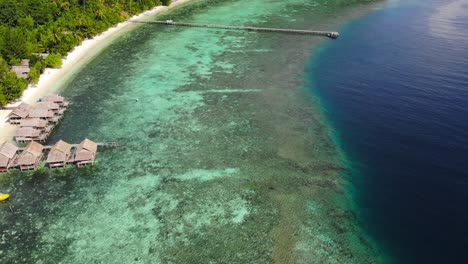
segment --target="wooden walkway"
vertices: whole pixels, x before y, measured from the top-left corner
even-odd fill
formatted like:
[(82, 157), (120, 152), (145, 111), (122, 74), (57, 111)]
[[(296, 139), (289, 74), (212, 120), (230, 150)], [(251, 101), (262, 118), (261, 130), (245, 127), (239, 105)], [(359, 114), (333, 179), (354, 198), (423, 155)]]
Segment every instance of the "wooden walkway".
[(234, 26), (211, 24), (194, 23), (180, 22), (176, 22), (171, 20), (163, 21), (150, 21), (134, 20), (130, 20), (130, 22), (135, 23), (156, 24), (177, 26), (196, 27), (213, 28), (233, 30), (260, 31), (258, 32), (269, 32), (288, 33), (295, 34), (310, 35), (328, 37), (334, 39), (338, 38), (339, 34), (338, 32), (330, 31), (323, 31), (303, 30), (295, 29), (273, 28), (252, 27), (248, 26)]
[[(113, 148), (121, 146), (121, 144), (117, 142), (96, 142), (97, 146), (103, 148)], [(45, 147), (44, 145), (44, 150), (48, 150), (52, 149), (53, 145), (46, 145)], [(80, 145), (78, 144), (71, 144), (72, 148), (76, 148)], [(23, 151), (25, 148), (26, 147), (22, 147), (17, 149), (20, 151)]]
[[(58, 165), (54, 165), (53, 167), (50, 167), (50, 164), (49, 165), (50, 168), (56, 168), (65, 166), (67, 164), (72, 164), (76, 163), (77, 166), (80, 167), (85, 165), (94, 164), (94, 160), (90, 161), (80, 161), (78, 164), (74, 158), (74, 155), (71, 155), (65, 163)], [(45, 153), (53, 148), (53, 145), (47, 145), (49, 146), (44, 146), (42, 154), (37, 164), (30, 166), (30, 169), (25, 170), (36, 169), (38, 164), (46, 159)], [(121, 146), (118, 142), (100, 142), (96, 143), (98, 148), (113, 148)], [(8, 165), (7, 170), (0, 172), (5, 172), (11, 169), (20, 168), (21, 166), (17, 164), (15, 159), (15, 161), (9, 164)], [(76, 149), (79, 145), (80, 144), (71, 144), (72, 148), (72, 149)], [(25, 147), (20, 147), (22, 148), (18, 148), (18, 152), (26, 150), (25, 149)]]

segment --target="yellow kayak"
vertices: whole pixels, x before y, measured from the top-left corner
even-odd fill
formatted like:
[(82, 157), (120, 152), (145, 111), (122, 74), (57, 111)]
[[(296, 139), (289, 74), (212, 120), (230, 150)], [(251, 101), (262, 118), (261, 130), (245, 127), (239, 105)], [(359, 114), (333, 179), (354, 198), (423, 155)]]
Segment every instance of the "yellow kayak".
[(9, 194), (1, 194), (0, 197), (0, 202), (8, 199), (10, 196)]

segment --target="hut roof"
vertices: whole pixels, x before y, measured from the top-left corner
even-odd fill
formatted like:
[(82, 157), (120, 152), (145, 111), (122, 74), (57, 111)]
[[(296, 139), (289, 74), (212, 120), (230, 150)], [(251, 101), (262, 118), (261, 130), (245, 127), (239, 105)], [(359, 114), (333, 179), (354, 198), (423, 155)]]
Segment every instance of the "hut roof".
[(47, 161), (48, 163), (61, 162), (65, 162), (70, 154), (72, 146), (72, 145), (69, 144), (61, 140), (60, 140), (53, 146), (48, 155)]
[(18, 150), (18, 147), (10, 143), (6, 142), (2, 143), (4, 144), (0, 144), (0, 156), (4, 156), (10, 159), (12, 159), (15, 155)]
[(52, 112), (47, 109), (32, 109), (29, 113), (29, 117), (32, 118), (49, 118), (54, 116), (53, 112)]
[(5, 156), (1, 155), (0, 156), (0, 167), (4, 167), (3, 168), (7, 167), (10, 160), (11, 159)]
[(53, 102), (49, 102), (49, 101), (47, 102), (39, 102), (34, 105), (34, 108), (39, 109), (56, 110), (60, 109), (60, 106), (57, 104)]
[(94, 153), (96, 153), (97, 149), (97, 143), (88, 139), (86, 139), (82, 141), (79, 146), (80, 146), (84, 149), (85, 149)]
[(16, 108), (12, 110), (13, 111), (9, 113), (8, 116), (9, 117), (13, 116), (17, 116), (21, 118), (26, 118), (29, 114), (29, 110), (27, 109), (20, 108)]
[(20, 122), (20, 127), (32, 127), (43, 128), (47, 127), (48, 123), (47, 121), (39, 118), (25, 118), (27, 119), (22, 119)]
[(29, 59), (22, 59), (20, 64), (22, 65), (20, 66), (29, 66)]
[(5, 142), (1, 144), (0, 145), (0, 167), (7, 167), (10, 162), (15, 156), (17, 151), (18, 151), (18, 147), (10, 143)]
[(23, 102), (22, 102), (15, 108), (20, 109), (24, 109), (28, 110), (33, 108), (32, 107), (30, 104)]
[(41, 157), (44, 147), (40, 144), (36, 142), (32, 141), (23, 151), (19, 156), (17, 162), (18, 165), (28, 165), (35, 164), (40, 157)]
[(75, 161), (81, 161), (94, 160), (96, 156), (97, 147), (97, 143), (94, 142), (88, 139), (85, 139), (78, 145), (75, 156)]
[(28, 78), (28, 74), (30, 71), (30, 70), (29, 66), (25, 66), (21, 65), (23, 66), (12, 66), (12, 71), (16, 74), (18, 78), (22, 78), (26, 79)]
[(23, 152), (27, 152), (31, 153), (36, 156), (39, 157), (41, 155), (44, 148), (44, 146), (34, 141), (31, 142), (31, 143), (27, 145), (27, 146), (23, 151)]
[(14, 136), (17, 137), (23, 137), (32, 138), (39, 137), (41, 133), (40, 131), (31, 127), (21, 127), (17, 129), (16, 129), (14, 133)]
[(47, 95), (43, 97), (42, 96), (42, 101), (44, 102), (48, 102), (63, 103), (64, 101), (64, 97), (60, 96), (56, 94), (51, 94), (53, 95)]

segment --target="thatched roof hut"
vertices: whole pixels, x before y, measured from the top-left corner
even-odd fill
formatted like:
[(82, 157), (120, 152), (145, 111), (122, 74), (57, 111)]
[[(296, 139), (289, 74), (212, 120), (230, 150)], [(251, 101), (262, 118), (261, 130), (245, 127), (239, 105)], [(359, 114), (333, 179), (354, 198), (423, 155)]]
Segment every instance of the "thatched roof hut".
[(18, 78), (22, 78), (26, 79), (28, 78), (28, 74), (30, 71), (29, 63), (29, 59), (22, 59), (20, 65), (18, 66), (12, 66), (12, 71), (16, 74)]
[(16, 164), (19, 165), (21, 170), (26, 170), (35, 169), (39, 163), (43, 155), (43, 151), (44, 147), (40, 144), (36, 142), (32, 141), (28, 145), (22, 152), (18, 157)]
[(71, 151), (72, 145), (69, 144), (61, 140), (60, 140), (53, 146), (48, 155), (46, 163), (47, 162), (50, 168), (51, 167), (61, 167), (65, 166), (71, 155)]
[(65, 103), (65, 101), (64, 97), (60, 96), (56, 94), (50, 94), (52, 95), (47, 95), (43, 97), (42, 98), (42, 102), (51, 102), (56, 103), (60, 105), (61, 105)]
[(0, 144), (0, 171), (7, 171), (10, 164), (13, 162), (17, 155), (18, 147), (10, 143), (5, 142)]
[(39, 102), (34, 105), (35, 110), (36, 109), (42, 109), (53, 110), (58, 110), (60, 109), (60, 105), (56, 103), (52, 102)]
[(28, 110), (33, 108), (30, 104), (23, 102), (22, 102), (15, 108), (19, 109), (23, 109)]
[(21, 127), (17, 129), (16, 129), (14, 133), (14, 137), (33, 138), (37, 138), (41, 135), (41, 131), (37, 129), (30, 127)]
[(75, 161), (78, 166), (83, 165), (89, 164), (90, 163), (94, 163), (95, 159), (96, 159), (97, 149), (97, 143), (92, 141), (88, 139), (84, 139), (78, 146), (75, 153)]
[(38, 118), (25, 118), (27, 119), (22, 119), (20, 122), (20, 127), (30, 127), (38, 129), (44, 129), (48, 126), (48, 122), (45, 120)]
[(51, 111), (47, 109), (33, 109), (29, 111), (29, 113), (28, 117), (31, 118), (40, 118), (45, 119), (52, 118), (54, 115), (55, 114)]
[(28, 117), (29, 113), (29, 109), (18, 108), (14, 108), (7, 116), (8, 120), (11, 124), (19, 124), (20, 120), (25, 118)]
[(16, 141), (16, 142), (20, 143), (29, 142), (34, 140), (38, 141), (42, 141), (46, 139), (47, 138), (43, 136), (40, 130), (32, 127), (21, 127), (17, 129), (16, 129), (14, 133), (14, 137)]
[(28, 66), (12, 66), (12, 71), (15, 72), (16, 76), (19, 78), (27, 79), (30, 71), (30, 67)]

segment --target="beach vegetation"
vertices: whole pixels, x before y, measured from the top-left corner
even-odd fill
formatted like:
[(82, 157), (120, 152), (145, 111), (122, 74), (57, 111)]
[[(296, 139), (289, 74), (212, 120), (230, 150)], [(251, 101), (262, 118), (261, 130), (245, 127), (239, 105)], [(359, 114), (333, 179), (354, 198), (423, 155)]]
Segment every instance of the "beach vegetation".
[(0, 81), (1, 84), (3, 89), (2, 90), (3, 94), (8, 101), (16, 99), (20, 97), (28, 85), (28, 81), (24, 79), (18, 78), (17, 78), (15, 73), (10, 71), (10, 72), (6, 73), (5, 77)]
[[(0, 0), (0, 57), (1, 63), (6, 64), (8, 70), (1, 69), (0, 82), (0, 105), (5, 105), (8, 101), (18, 98), (27, 85), (29, 81), (36, 83), (45, 67), (61, 67), (61, 57), (65, 56), (85, 39), (91, 38), (133, 15), (140, 13), (159, 5), (169, 5), (171, 0), (129, 0), (125, 1), (117, 0), (56, 0), (52, 1), (40, 0)], [(13, 65), (19, 65), (22, 59), (30, 59), (30, 70), (27, 80), (19, 78), (14, 74), (8, 73)], [(38, 53), (46, 53), (51, 54), (44, 59), (36, 57)]]
[(54, 54), (51, 54), (46, 57), (45, 62), (45, 63), (47, 67), (58, 68), (62, 66), (62, 62), (60, 54), (56, 54), (58, 53)]
[(39, 69), (36, 65), (30, 68), (30, 73), (29, 71), (28, 76), (30, 79), (31, 83), (36, 84), (38, 83), (41, 72), (40, 69), (41, 64), (38, 61), (39, 67)]

